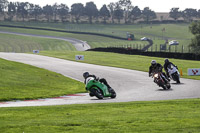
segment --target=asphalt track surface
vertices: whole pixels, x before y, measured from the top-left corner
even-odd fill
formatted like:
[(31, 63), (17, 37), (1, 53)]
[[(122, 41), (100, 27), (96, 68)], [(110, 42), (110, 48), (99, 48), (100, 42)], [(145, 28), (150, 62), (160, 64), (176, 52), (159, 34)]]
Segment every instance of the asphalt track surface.
[(43, 99), (24, 101), (19, 101), (1, 102), (0, 107), (9, 107), (32, 106), (39, 106), (56, 105), (75, 104), (98, 103), (120, 102), (139, 101), (167, 100), (174, 99), (196, 98), (200, 98), (200, 82), (197, 80), (185, 79), (181, 78), (181, 84), (175, 84), (175, 82), (171, 81), (172, 86), (170, 90), (163, 90), (154, 83), (152, 78), (148, 77), (148, 73), (139, 71), (118, 68), (112, 67), (102, 66), (77, 62), (70, 61), (61, 59), (38, 55), (21, 53), (0, 53), (0, 58), (25, 63), (59, 73), (63, 74), (63, 75), (74, 79), (82, 82), (83, 78), (82, 76), (83, 72), (87, 71), (101, 78), (105, 78), (112, 87), (117, 93), (117, 97), (114, 99), (107, 98), (99, 101), (96, 97), (90, 97), (87, 93), (71, 95), (60, 97), (55, 98)]
[(37, 37), (44, 38), (54, 39), (63, 40), (71, 43), (75, 47), (77, 51), (84, 51), (91, 48), (90, 47), (85, 41), (84, 41), (73, 38), (63, 37), (50, 36), (44, 35), (28, 34), (27, 32), (26, 34), (24, 33), (10, 32), (6, 31), (0, 31), (0, 33), (7, 34), (11, 34), (25, 36)]

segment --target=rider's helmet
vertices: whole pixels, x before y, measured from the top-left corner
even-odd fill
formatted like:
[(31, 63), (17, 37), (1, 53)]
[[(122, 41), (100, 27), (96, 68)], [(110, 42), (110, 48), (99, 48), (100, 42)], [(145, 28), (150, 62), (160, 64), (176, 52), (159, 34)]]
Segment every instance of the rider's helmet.
[(83, 76), (85, 79), (89, 76), (89, 72), (85, 72), (84, 71)]
[(151, 63), (152, 66), (155, 67), (157, 63), (156, 60), (152, 60)]
[(169, 63), (169, 59), (167, 57), (165, 60), (165, 63)]

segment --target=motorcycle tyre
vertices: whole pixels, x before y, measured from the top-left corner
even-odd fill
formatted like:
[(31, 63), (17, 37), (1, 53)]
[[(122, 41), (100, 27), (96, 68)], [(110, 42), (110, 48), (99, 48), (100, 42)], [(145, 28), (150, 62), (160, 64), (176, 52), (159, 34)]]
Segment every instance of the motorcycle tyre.
[(171, 87), (171, 85), (169, 84), (165, 86), (168, 88), (166, 89), (170, 89)]
[(177, 84), (180, 84), (180, 80), (178, 75), (176, 73), (174, 76), (174, 80), (175, 80)]
[(98, 89), (91, 89), (92, 93), (99, 99), (103, 99), (103, 95), (101, 91)]
[(116, 97), (116, 93), (112, 88), (111, 92), (111, 96), (109, 97), (114, 98)]
[(168, 89), (166, 85), (162, 84), (164, 85), (160, 85), (160, 87), (161, 87), (165, 90), (167, 90)]
[(91, 98), (92, 96), (93, 98), (94, 94), (90, 92), (89, 94)]

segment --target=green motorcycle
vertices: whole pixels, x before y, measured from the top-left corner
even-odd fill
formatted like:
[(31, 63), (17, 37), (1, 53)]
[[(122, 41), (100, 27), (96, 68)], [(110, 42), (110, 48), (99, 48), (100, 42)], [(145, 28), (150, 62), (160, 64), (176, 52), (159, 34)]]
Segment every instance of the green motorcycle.
[(92, 96), (95, 96), (99, 99), (103, 99), (104, 97), (108, 97), (115, 98), (116, 96), (116, 92), (112, 89), (108, 89), (108, 87), (104, 84), (100, 82), (97, 80), (94, 79), (96, 78), (90, 77), (88, 79), (87, 77), (86, 84), (86, 90), (90, 91), (89, 92), (89, 94), (92, 98)]

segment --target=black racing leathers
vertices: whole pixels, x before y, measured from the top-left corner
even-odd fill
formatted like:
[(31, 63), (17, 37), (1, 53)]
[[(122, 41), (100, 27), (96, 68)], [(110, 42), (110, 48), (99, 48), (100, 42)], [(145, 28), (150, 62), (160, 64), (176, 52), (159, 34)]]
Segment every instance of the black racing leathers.
[(149, 68), (149, 75), (150, 77), (153, 73), (160, 72), (164, 75), (165, 78), (164, 79), (166, 83), (169, 81), (169, 80), (164, 72), (162, 72), (162, 70), (163, 66), (161, 64), (157, 63), (155, 65), (151, 65)]
[(151, 65), (149, 68), (149, 76), (153, 73), (158, 72), (162, 72), (162, 70), (163, 66), (161, 64), (157, 63), (155, 65)]

